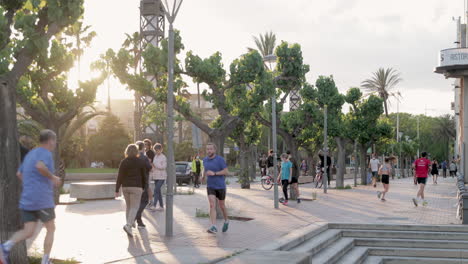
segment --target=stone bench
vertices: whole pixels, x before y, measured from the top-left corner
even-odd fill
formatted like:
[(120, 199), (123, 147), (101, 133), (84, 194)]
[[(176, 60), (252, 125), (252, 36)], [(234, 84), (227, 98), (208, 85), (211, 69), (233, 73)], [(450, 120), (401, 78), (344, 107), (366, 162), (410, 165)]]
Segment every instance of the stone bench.
[(116, 182), (80, 182), (76, 183), (70, 183), (70, 197), (73, 198), (86, 200), (99, 199), (111, 199), (115, 198), (115, 192)]
[(309, 183), (313, 182), (314, 178), (313, 176), (300, 176), (298, 179), (298, 183), (301, 184)]

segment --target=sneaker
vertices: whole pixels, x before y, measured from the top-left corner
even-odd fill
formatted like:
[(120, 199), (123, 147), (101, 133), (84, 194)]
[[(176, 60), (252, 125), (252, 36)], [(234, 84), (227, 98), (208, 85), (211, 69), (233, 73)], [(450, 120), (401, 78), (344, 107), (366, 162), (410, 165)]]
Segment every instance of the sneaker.
[(283, 198), (279, 198), (279, 202), (282, 203), (284, 203), (285, 199)]
[(377, 193), (377, 197), (380, 199), (382, 194), (379, 190)]
[(155, 206), (151, 206), (150, 209), (151, 211), (155, 211), (156, 209), (156, 207)]
[(374, 184), (373, 187), (376, 188), (376, 184)]
[(382, 198), (381, 201), (383, 201), (383, 202), (387, 200), (384, 198)]
[(208, 229), (207, 232), (209, 233), (216, 234), (217, 232), (217, 228), (214, 226), (210, 226), (212, 227)]
[(228, 230), (229, 226), (229, 222), (224, 222), (223, 229), (222, 227), (222, 232), (226, 232)]
[(164, 207), (159, 207), (154, 210), (160, 211), (164, 211)]
[(141, 224), (138, 224), (138, 229), (145, 229), (146, 228), (146, 224), (145, 226), (142, 222)]
[(126, 225), (124, 225), (123, 228), (125, 232), (126, 232), (128, 236), (133, 237), (133, 234), (130, 226)]
[(297, 198), (297, 203), (301, 203), (301, 199), (299, 198)]
[(3, 245), (4, 244), (0, 244), (0, 263), (5, 264), (9, 264), (9, 254), (10, 252), (5, 249)]
[(417, 202), (416, 198), (413, 198), (412, 200), (415, 206), (417, 207), (418, 206), (418, 202)]
[(288, 205), (288, 200), (284, 200), (284, 202), (282, 204), (286, 206)]
[(427, 201), (423, 201), (422, 205), (425, 206), (429, 205), (428, 204), (428, 202)]

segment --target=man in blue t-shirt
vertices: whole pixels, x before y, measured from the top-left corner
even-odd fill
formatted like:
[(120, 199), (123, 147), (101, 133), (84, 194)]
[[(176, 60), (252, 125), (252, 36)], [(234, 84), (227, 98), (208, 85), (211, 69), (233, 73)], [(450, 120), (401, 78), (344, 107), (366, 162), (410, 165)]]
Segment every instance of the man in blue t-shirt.
[(49, 258), (54, 238), (55, 224), (55, 218), (54, 185), (59, 186), (61, 181), (60, 178), (54, 175), (54, 162), (52, 154), (56, 146), (56, 134), (50, 130), (41, 130), (39, 139), (40, 146), (30, 151), (25, 158), (17, 173), (18, 178), (23, 181), (23, 187), (19, 207), (21, 211), (24, 228), (16, 233), (7, 241), (3, 244), (0, 244), (0, 263), (9, 264), (8, 256), (13, 246), (19, 242), (27, 239), (33, 236), (39, 220), (44, 223), (47, 232), (44, 243), (44, 255), (42, 260), (42, 264), (49, 263)]
[(225, 207), (226, 188), (225, 177), (228, 173), (227, 165), (224, 159), (220, 156), (216, 155), (216, 145), (212, 143), (208, 143), (206, 147), (206, 151), (207, 157), (203, 158), (204, 171), (205, 173), (203, 174), (207, 176), (207, 191), (210, 208), (210, 218), (212, 226), (207, 230), (210, 233), (217, 233), (216, 222), (216, 199), (218, 202), (221, 210), (223, 214), (225, 220), (222, 231), (225, 232), (228, 230), (229, 225), (227, 211)]

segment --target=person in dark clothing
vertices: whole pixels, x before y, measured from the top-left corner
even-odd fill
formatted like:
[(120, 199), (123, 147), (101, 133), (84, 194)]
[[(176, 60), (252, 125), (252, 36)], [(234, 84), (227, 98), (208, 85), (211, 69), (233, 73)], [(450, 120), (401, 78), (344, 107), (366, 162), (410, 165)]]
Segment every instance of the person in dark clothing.
[(296, 193), (297, 203), (301, 203), (300, 196), (298, 184), (299, 172), (299, 167), (297, 162), (293, 156), (292, 156), (290, 151), (285, 152), (288, 156), (289, 161), (292, 163), (292, 170), (291, 185), (294, 189)]
[(149, 159), (151, 163), (153, 162), (155, 155), (154, 151), (152, 149), (153, 145), (151, 140), (149, 139), (145, 139), (143, 142), (145, 147), (146, 155)]
[(261, 176), (266, 176), (267, 170), (267, 166), (268, 162), (267, 158), (265, 154), (263, 154), (261, 158), (260, 156), (259, 162), (259, 166), (261, 170)]
[[(331, 163), (331, 159), (328, 153), (327, 158), (327, 167), (326, 169), (328, 182), (328, 186), (330, 186), (331, 175), (330, 173)], [(323, 152), (320, 152), (319, 154), (320, 162), (321, 160), (320, 166), (323, 172), (324, 164), (324, 156)]]
[(22, 135), (19, 138), (20, 151), (21, 163), (25, 160), (24, 159), (28, 153), (32, 148), (31, 145), (31, 141), (29, 137), (30, 136)]
[(120, 187), (122, 187), (122, 191), (126, 202), (126, 224), (123, 228), (126, 233), (130, 236), (133, 236), (131, 227), (134, 227), (135, 218), (139, 208), (142, 195), (144, 189), (148, 184), (147, 176), (145, 175), (146, 165), (144, 161), (138, 157), (138, 148), (134, 143), (127, 146), (125, 153), (126, 158), (121, 161), (119, 168), (116, 184), (115, 196), (116, 198), (120, 196)]
[(146, 182), (141, 198), (140, 205), (136, 215), (136, 219), (138, 226), (138, 228), (144, 228), (146, 227), (143, 222), (142, 219), (142, 214), (149, 202), (149, 173), (152, 168), (149, 158), (145, 155), (144, 142), (140, 141), (139, 140), (136, 144), (138, 148), (139, 154), (139, 159), (142, 160), (145, 165), (145, 170), (144, 170)]
[(269, 153), (267, 160), (267, 166), (269, 175), (272, 176), (273, 174), (274, 159), (273, 154), (273, 150), (270, 150)]
[(195, 177), (194, 182), (194, 186), (195, 188), (199, 188), (200, 187), (200, 183), (199, 179), (202, 172), (204, 170), (203, 163), (199, 156), (197, 155), (192, 161), (191, 168), (193, 173)]

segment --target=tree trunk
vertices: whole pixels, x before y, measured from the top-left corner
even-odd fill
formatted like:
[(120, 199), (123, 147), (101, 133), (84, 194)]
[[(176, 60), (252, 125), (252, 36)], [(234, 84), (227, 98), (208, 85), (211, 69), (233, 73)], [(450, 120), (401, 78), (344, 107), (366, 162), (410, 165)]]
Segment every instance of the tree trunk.
[(249, 168), (249, 148), (245, 142), (244, 138), (242, 135), (239, 139), (240, 157), (240, 164), (239, 181), (241, 184), (241, 188), (244, 189), (250, 189)]
[(387, 102), (387, 98), (384, 98), (384, 104), (385, 114), (387, 118), (388, 116), (388, 109)]
[[(16, 176), (16, 172), (19, 165), (19, 146), (17, 136), (16, 103), (16, 82), (11, 82), (10, 80), (2, 78), (0, 82), (0, 149), (3, 153), (0, 156), (0, 241), (4, 242), (10, 238), (12, 234), (21, 228), (20, 213), (18, 209), (19, 200), (21, 192), (21, 182)], [(21, 242), (13, 248), (10, 257), (12, 263), (24, 264), (28, 263), (25, 243)]]
[(367, 149), (365, 145), (361, 144), (359, 144), (360, 158), (360, 167), (361, 173), (360, 171), (361, 177), (361, 183), (362, 185), (366, 185), (368, 184), (367, 179), (367, 168), (366, 163)]
[(338, 150), (338, 155), (337, 166), (338, 164), (336, 179), (336, 188), (340, 188), (344, 187), (344, 176), (346, 169), (345, 165), (346, 153), (346, 141), (345, 139), (340, 137), (336, 137), (335, 140), (337, 144)]
[(258, 158), (255, 150), (255, 146), (254, 145), (250, 145), (252, 146), (249, 146), (249, 156), (250, 156), (248, 160), (249, 162), (249, 174), (251, 181), (254, 181), (256, 177), (256, 173), (257, 165)]

